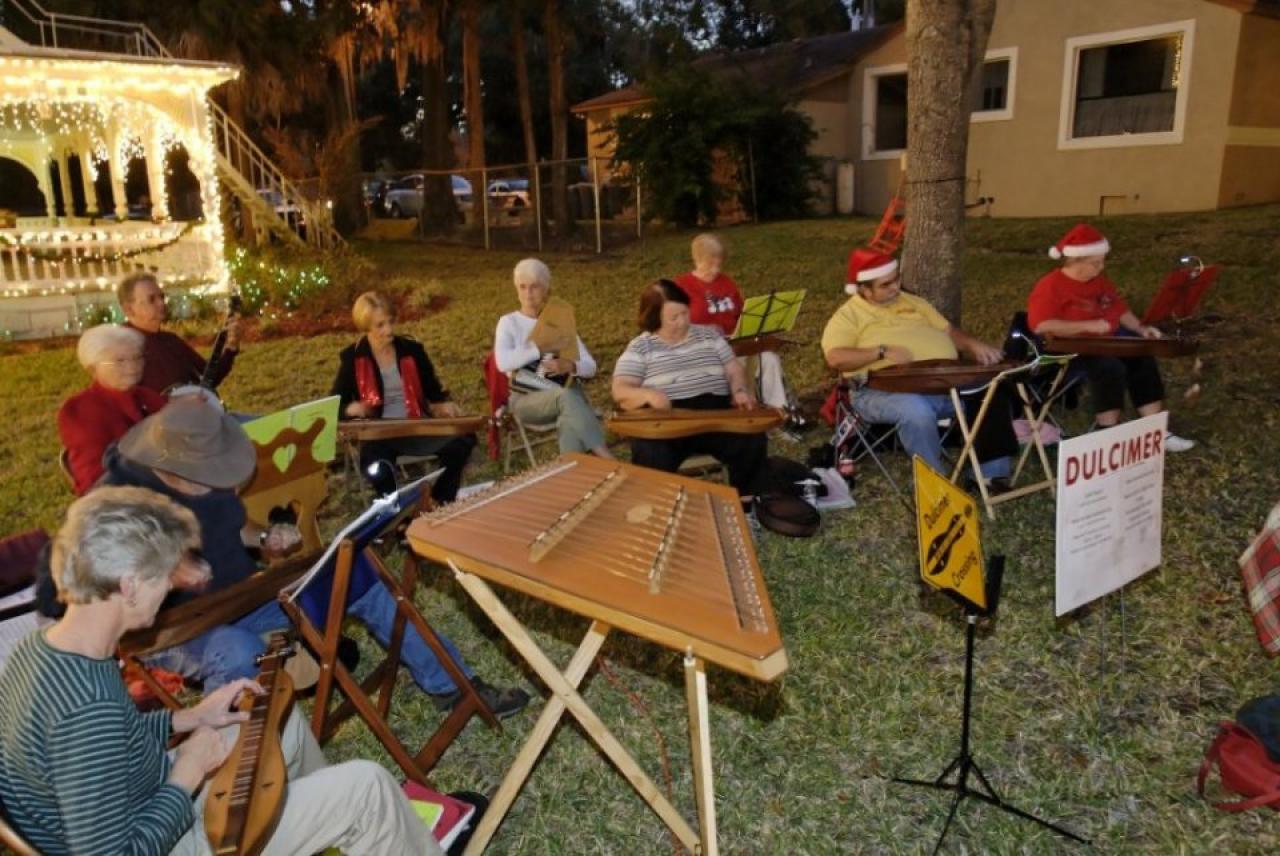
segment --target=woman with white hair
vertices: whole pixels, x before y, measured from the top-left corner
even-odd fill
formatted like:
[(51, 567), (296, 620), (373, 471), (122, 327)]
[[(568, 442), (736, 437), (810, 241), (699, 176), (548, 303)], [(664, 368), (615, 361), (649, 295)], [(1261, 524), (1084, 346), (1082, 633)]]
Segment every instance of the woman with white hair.
[[(248, 716), (232, 707), (244, 692), (263, 692), (255, 682), (243, 679), (226, 684), (189, 709), (140, 713), (127, 692), (114, 654), (125, 632), (150, 626), (179, 569), (202, 562), (191, 552), (200, 545), (200, 528), (193, 513), (170, 499), (138, 487), (102, 487), (73, 503), (52, 547), (51, 571), (67, 613), (55, 625), (22, 639), (0, 673), (0, 799), (10, 822), (40, 853), (205, 854), (211, 852), (202, 821), (206, 778), (223, 764), (235, 742), (234, 728)], [(330, 768), (304, 720), (294, 711), (282, 731), (281, 746), (290, 780), (280, 819), (264, 852), (268, 854), (316, 853), (335, 845), (347, 854), (441, 854), (391, 774), (373, 762), (354, 761)], [(171, 754), (166, 747), (174, 735), (187, 735)]]
[(75, 494), (82, 495), (90, 489), (103, 473), (102, 457), (107, 447), (119, 439), (135, 424), (163, 407), (168, 400), (164, 395), (140, 385), (144, 367), (143, 349), (145, 340), (141, 332), (125, 326), (106, 324), (90, 328), (81, 335), (77, 347), (77, 359), (93, 379), (90, 385), (64, 402), (58, 413), (58, 427)]
[(603, 458), (614, 458), (607, 446), (602, 426), (577, 380), (594, 377), (598, 366), (582, 341), (578, 337), (576, 360), (557, 353), (543, 353), (531, 336), (550, 295), (551, 274), (547, 265), (538, 259), (526, 258), (514, 267), (513, 280), (520, 308), (499, 318), (495, 336), (494, 355), (497, 368), (513, 378), (510, 406), (514, 415), (523, 422), (534, 424), (556, 423), (560, 452), (591, 452)]

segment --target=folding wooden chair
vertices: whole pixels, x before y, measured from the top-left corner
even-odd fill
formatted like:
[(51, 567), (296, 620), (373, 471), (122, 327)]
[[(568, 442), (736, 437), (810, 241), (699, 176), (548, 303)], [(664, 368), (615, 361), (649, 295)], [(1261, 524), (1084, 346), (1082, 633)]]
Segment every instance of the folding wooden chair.
[[(501, 728), (495, 716), (414, 603), (418, 575), (417, 558), (411, 551), (404, 550), (403, 568), (398, 578), (388, 567), (381, 551), (402, 547), (407, 524), (430, 505), (426, 478), (390, 497), (375, 501), (373, 507), (345, 529), (309, 573), (280, 593), (280, 603), (305, 642), (317, 653), (321, 670), (312, 713), (312, 731), (322, 743), (350, 716), (359, 715), (410, 779), (429, 785), (427, 774), (475, 714), (494, 728)], [(409, 624), (417, 631), (463, 694), (444, 721), (417, 752), (413, 752), (396, 736), (388, 721), (405, 634)], [(385, 657), (362, 682), (357, 680), (337, 657), (338, 646), (348, 606), (378, 584), (386, 587), (395, 601), (396, 613)], [(344, 698), (335, 700), (335, 690)]]

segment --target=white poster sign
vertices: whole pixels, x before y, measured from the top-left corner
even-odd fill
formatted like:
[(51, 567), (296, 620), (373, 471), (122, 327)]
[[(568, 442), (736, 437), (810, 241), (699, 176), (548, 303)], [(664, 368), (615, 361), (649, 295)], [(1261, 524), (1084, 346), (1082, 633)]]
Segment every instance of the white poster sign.
[(1161, 413), (1064, 441), (1059, 448), (1057, 488), (1055, 615), (1060, 616), (1120, 588), (1158, 566), (1161, 561), (1162, 505), (1164, 453), (1167, 413)]

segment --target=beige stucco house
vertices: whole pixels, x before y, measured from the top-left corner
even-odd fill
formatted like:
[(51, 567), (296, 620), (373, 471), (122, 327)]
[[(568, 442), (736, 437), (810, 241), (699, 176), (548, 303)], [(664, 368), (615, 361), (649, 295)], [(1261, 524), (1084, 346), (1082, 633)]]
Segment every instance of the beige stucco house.
[[(994, 216), (1060, 216), (1205, 210), (1280, 200), (1280, 2), (1274, 0), (1074, 0), (1000, 0), (974, 104), (967, 171), (969, 200)], [(819, 135), (811, 153), (854, 164), (854, 207), (863, 213), (878, 214), (899, 187), (906, 139), (906, 46), (901, 26), (796, 41), (752, 52), (761, 66), (768, 52), (787, 53), (791, 63), (813, 51), (822, 74), (798, 75), (787, 81), (798, 108), (810, 116)], [(620, 110), (635, 110), (645, 102), (642, 89), (629, 88), (574, 106), (587, 119), (589, 148), (607, 155), (607, 136), (600, 128)]]

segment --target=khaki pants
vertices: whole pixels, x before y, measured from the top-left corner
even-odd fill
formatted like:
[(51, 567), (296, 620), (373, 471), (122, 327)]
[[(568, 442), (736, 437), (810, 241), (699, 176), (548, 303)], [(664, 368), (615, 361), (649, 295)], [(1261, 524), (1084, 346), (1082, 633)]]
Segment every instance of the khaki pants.
[(560, 452), (588, 452), (605, 444), (603, 429), (580, 386), (576, 383), (568, 387), (513, 394), (511, 400), (512, 411), (524, 424), (543, 425), (553, 422), (557, 425)]
[[(411, 854), (443, 855), (443, 851), (414, 811), (397, 782), (387, 770), (374, 762), (359, 760), (328, 766), (319, 746), (303, 718), (294, 710), (286, 723), (281, 738), (289, 783), (281, 818), (264, 852), (264, 856), (287, 856), (319, 853), (329, 847), (339, 848), (345, 856), (407, 856)], [(195, 823), (172, 851), (175, 856), (209, 856), (212, 851), (202, 826), (206, 788), (201, 789), (195, 800)], [(226, 739), (235, 740), (237, 725), (222, 730)]]
[(780, 356), (774, 351), (765, 351), (753, 357), (739, 358), (739, 363), (743, 366), (748, 378), (754, 380), (758, 399), (762, 404), (773, 407), (784, 408), (790, 404), (785, 384)]

